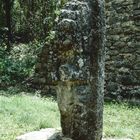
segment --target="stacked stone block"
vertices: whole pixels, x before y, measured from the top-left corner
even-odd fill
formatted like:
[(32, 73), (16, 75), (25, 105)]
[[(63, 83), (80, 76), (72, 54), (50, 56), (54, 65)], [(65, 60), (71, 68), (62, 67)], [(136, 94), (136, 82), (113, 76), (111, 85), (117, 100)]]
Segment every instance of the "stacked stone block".
[(106, 51), (107, 51), (106, 58), (106, 95), (111, 97), (120, 99), (123, 98), (127, 98), (140, 97), (140, 1), (138, 0), (106, 0), (106, 7), (107, 29), (107, 40)]

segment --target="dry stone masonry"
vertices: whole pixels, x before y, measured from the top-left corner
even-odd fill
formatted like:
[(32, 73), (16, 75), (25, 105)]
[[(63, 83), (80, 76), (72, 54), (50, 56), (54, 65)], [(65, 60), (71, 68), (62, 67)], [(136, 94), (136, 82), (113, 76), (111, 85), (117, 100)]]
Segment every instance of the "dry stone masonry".
[(118, 99), (125, 98), (131, 99), (131, 98), (135, 97), (140, 99), (140, 1), (138, 0), (106, 0), (106, 6), (107, 28), (107, 43), (106, 47), (107, 51), (106, 60), (106, 92), (105, 90), (106, 95), (110, 96), (114, 98), (120, 98)]
[[(110, 97), (114, 99), (120, 99), (125, 98), (130, 99), (134, 97), (140, 100), (140, 0), (106, 0), (106, 8), (107, 30), (107, 41), (106, 50), (107, 54), (106, 57), (106, 69), (105, 74), (106, 72), (105, 81), (105, 96)], [(57, 84), (54, 82), (57, 78), (58, 65), (56, 55), (57, 57), (57, 46), (53, 40), (50, 44), (47, 44), (43, 47), (42, 52), (39, 57), (38, 63), (36, 66), (36, 78), (35, 80), (38, 86), (43, 89), (45, 94), (52, 94), (52, 95), (56, 94), (54, 86)], [(74, 24), (71, 19), (77, 19), (78, 13), (74, 12), (71, 10), (63, 10), (63, 15), (61, 15), (61, 18), (66, 15), (69, 15), (70, 24)], [(81, 37), (81, 42), (78, 40), (79, 44), (83, 42), (86, 46), (87, 40), (85, 35), (89, 33), (87, 27), (86, 31), (81, 32), (82, 39)], [(63, 42), (63, 49), (68, 49), (71, 45), (71, 37)], [(84, 58), (84, 54), (81, 59), (77, 57), (75, 60), (76, 63), (79, 63), (82, 68), (82, 71), (86, 71), (86, 69), (82, 67)], [(91, 49), (83, 48), (88, 55)], [(78, 17), (77, 21), (78, 20), (84, 21), (84, 17)], [(66, 55), (74, 53), (70, 50), (69, 50)], [(85, 5), (83, 5), (83, 9), (87, 10), (86, 9)], [(83, 72), (86, 74), (83, 76), (86, 76), (87, 72)], [(79, 24), (78, 29), (79, 31), (80, 29)], [(75, 33), (77, 31), (74, 29)], [(81, 15), (84, 16), (86, 15)]]

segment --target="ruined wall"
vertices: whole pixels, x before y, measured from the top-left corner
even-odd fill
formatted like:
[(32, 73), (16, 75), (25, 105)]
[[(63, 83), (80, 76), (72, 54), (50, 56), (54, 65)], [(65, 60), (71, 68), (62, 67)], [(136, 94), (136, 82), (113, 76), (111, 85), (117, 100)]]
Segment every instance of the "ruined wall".
[(106, 48), (107, 52), (106, 59), (106, 95), (109, 95), (114, 98), (119, 98), (124, 97), (131, 98), (134, 96), (140, 97), (140, 1), (138, 0), (106, 0), (106, 6), (107, 28), (107, 43)]
[[(140, 0), (106, 0), (106, 6), (107, 28), (107, 42), (106, 49), (106, 76), (105, 95), (111, 97), (115, 99), (124, 97), (128, 98), (132, 98), (134, 96), (140, 98)], [(57, 46), (52, 42), (51, 44), (44, 46), (41, 54), (40, 54), (38, 63), (36, 66), (36, 78), (35, 80), (38, 86), (45, 91), (45, 93), (55, 94), (54, 86), (56, 82), (51, 82), (56, 80), (57, 74), (57, 62), (55, 65), (57, 53)], [(70, 45), (68, 40), (63, 43), (66, 45)], [(54, 49), (55, 51), (51, 51)]]

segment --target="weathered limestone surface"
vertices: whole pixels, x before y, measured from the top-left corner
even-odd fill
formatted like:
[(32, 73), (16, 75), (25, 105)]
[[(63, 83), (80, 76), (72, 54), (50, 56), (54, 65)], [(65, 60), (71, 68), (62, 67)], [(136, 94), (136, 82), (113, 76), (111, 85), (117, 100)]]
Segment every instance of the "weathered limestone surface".
[(16, 140), (72, 140), (72, 139), (64, 137), (63, 137), (61, 132), (60, 129), (50, 128), (46, 128), (48, 129), (42, 129), (39, 131), (35, 131), (27, 133), (17, 137)]
[(58, 56), (58, 51), (56, 42), (53, 39), (53, 41), (49, 43), (51, 44), (47, 44), (42, 48), (42, 52), (39, 54), (38, 59), (39, 57), (38, 62), (36, 66), (35, 73), (34, 84), (36, 84), (36, 87), (40, 89), (47, 95), (47, 94), (56, 95), (56, 91), (55, 87), (56, 85), (56, 81), (58, 81), (58, 72), (59, 64), (57, 63), (58, 61), (57, 54)]
[(58, 103), (60, 111), (61, 117), (62, 133), (66, 136), (71, 138), (75, 140), (102, 140), (102, 124), (103, 102), (104, 80), (104, 60), (105, 56), (104, 41), (105, 32), (104, 11), (104, 0), (70, 0), (61, 11), (58, 25), (58, 29), (56, 35), (58, 46), (57, 50), (58, 52), (58, 62), (59, 66), (58, 71), (58, 84), (57, 88), (58, 96)]
[(48, 129), (43, 129), (39, 131), (35, 131), (27, 133), (17, 137), (16, 140), (62, 140), (61, 137), (61, 135), (60, 130), (58, 130), (54, 128), (46, 128)]
[(106, 61), (106, 89), (105, 91), (106, 95), (110, 96), (114, 98), (118, 97), (119, 99), (124, 98), (128, 98), (136, 97), (140, 99), (140, 1), (138, 0), (106, 0), (106, 6), (107, 28), (107, 42), (106, 46), (107, 50)]

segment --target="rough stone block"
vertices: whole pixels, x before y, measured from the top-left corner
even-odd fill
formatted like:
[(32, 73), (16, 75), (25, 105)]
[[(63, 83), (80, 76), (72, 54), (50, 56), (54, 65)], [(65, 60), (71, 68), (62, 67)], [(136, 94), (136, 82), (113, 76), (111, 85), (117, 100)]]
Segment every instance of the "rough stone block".
[(60, 130), (58, 130), (53, 128), (49, 128), (47, 129), (43, 129), (39, 131), (30, 132), (26, 134), (20, 136), (15, 139), (17, 140), (61, 140), (61, 135)]

